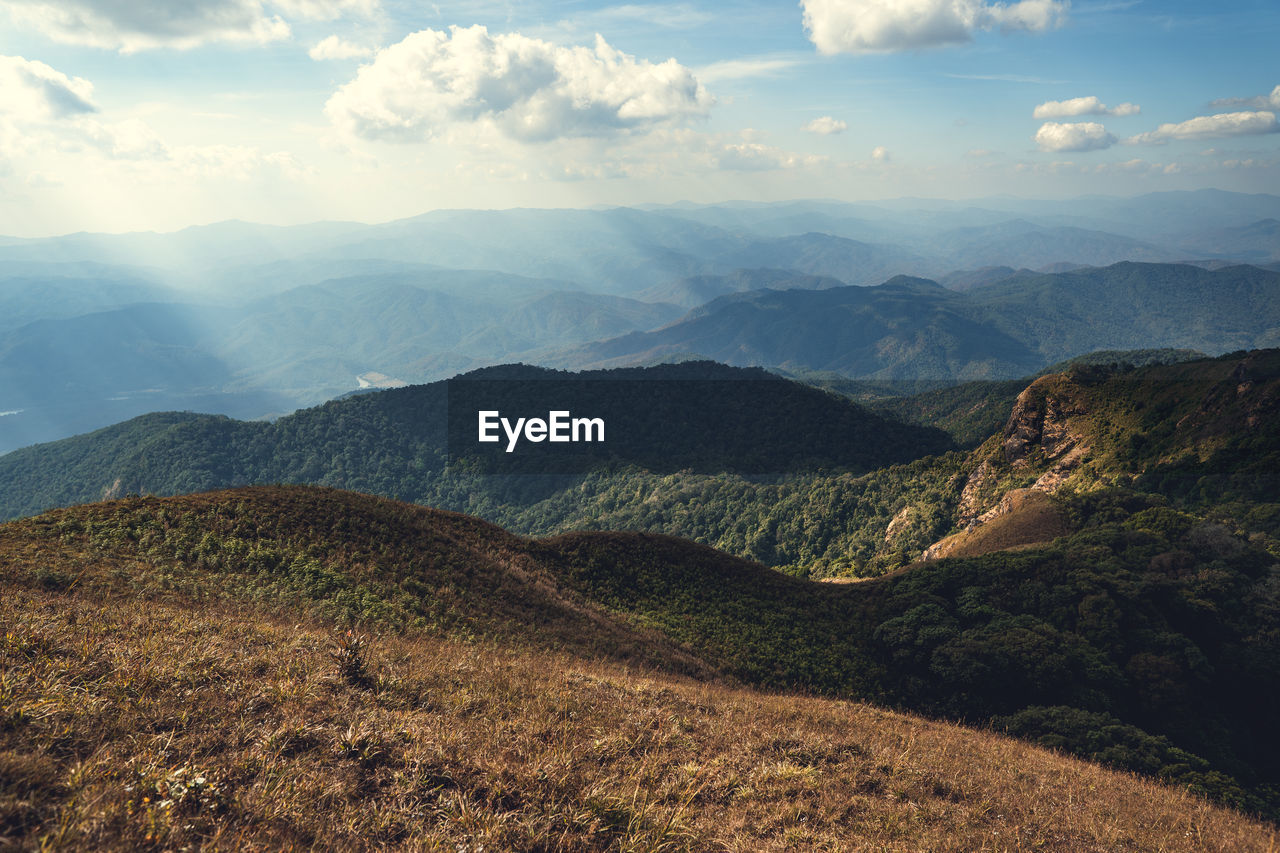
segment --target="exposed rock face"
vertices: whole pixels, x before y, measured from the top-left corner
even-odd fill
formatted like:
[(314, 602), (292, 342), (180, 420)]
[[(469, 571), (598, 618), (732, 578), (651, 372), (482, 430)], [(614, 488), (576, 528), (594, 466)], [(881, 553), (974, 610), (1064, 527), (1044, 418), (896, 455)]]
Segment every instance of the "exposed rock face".
[(958, 519), (960, 524), (964, 526), (971, 526), (983, 512), (983, 495), (996, 475), (995, 468), (989, 459), (984, 461), (975, 469), (966, 482), (962, 492), (958, 508)]
[(912, 507), (909, 505), (902, 508), (891, 520), (886, 528), (884, 540), (887, 543), (892, 542), (903, 530), (906, 527), (911, 514)]
[(1019, 395), (1004, 430), (1001, 454), (1011, 468), (1035, 470), (1046, 463), (1051, 464), (1029, 489), (1014, 489), (1003, 494), (993, 507), (990, 503), (1002, 472), (996, 459), (984, 459), (970, 475), (961, 494), (957, 514), (961, 531), (931, 545), (922, 556), (923, 561), (949, 556), (963, 556), (1044, 542), (1066, 532), (1062, 517), (1046, 496), (1056, 491), (1087, 458), (1090, 450), (1081, 432), (1072, 426), (1072, 419), (1088, 413), (1079, 402), (1059, 390), (1060, 377), (1049, 376), (1036, 381)]
[(977, 556), (995, 551), (1043, 544), (1070, 531), (1065, 518), (1052, 499), (1042, 489), (1013, 489), (1005, 494), (996, 506), (982, 515), (968, 529), (944, 538), (927, 549), (920, 558), (925, 561), (949, 557)]
[(1070, 428), (1069, 421), (1071, 417), (1085, 414), (1085, 410), (1073, 401), (1065, 400), (1053, 393), (1049, 382), (1057, 377), (1046, 377), (1035, 382), (1019, 395), (1004, 432), (1003, 450), (1006, 461), (1016, 468), (1028, 465), (1038, 449), (1046, 460), (1067, 454), (1076, 447), (1080, 436)]
[(1019, 394), (1004, 433), (1003, 452), (1006, 461), (1015, 469), (1024, 468), (1038, 461), (1053, 461), (1054, 465), (1036, 481), (1033, 488), (1048, 492), (1054, 492), (1086, 458), (1090, 449), (1084, 442), (1081, 433), (1071, 427), (1071, 419), (1087, 413), (1078, 401), (1054, 393), (1053, 383), (1057, 377), (1043, 377)]

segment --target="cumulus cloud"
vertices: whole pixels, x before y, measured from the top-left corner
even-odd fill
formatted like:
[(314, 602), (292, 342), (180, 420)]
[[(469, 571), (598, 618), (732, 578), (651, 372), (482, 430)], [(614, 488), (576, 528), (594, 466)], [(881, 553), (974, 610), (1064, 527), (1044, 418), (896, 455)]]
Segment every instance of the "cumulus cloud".
[(340, 129), (367, 139), (406, 142), (432, 140), (455, 124), (489, 123), (511, 138), (532, 142), (561, 137), (603, 136), (705, 116), (714, 101), (690, 71), (672, 59), (656, 64), (619, 52), (597, 35), (594, 47), (564, 47), (516, 34), (490, 35), (484, 26), (420, 31), (381, 51), (329, 99), (325, 112)]
[(316, 61), (349, 59), (369, 56), (375, 51), (371, 48), (362, 46), (346, 41), (335, 35), (331, 35), (313, 46), (308, 52), (310, 58)]
[(830, 116), (824, 116), (814, 119), (804, 125), (802, 129), (809, 132), (821, 135), (828, 135), (839, 134), (846, 130), (848, 126), (845, 121), (836, 119)]
[(1172, 140), (1190, 140), (1266, 134), (1280, 132), (1280, 126), (1274, 113), (1269, 111), (1245, 111), (1197, 117), (1183, 122), (1162, 124), (1156, 130), (1134, 136), (1125, 141), (1134, 144), (1164, 144)]
[(811, 40), (823, 54), (891, 52), (927, 48), (971, 41), (974, 32), (992, 29), (1042, 31), (1056, 26), (1065, 16), (1069, 3), (1065, 0), (1023, 0), (1011, 3), (988, 3), (983, 0), (802, 0), (804, 26)]
[(378, 8), (377, 0), (201, 0), (56, 0), (0, 0), (0, 8), (7, 9), (18, 22), (34, 27), (48, 37), (59, 42), (119, 50), (126, 53), (155, 48), (187, 49), (214, 42), (265, 43), (290, 37), (290, 29), (284, 17), (330, 21), (345, 14), (372, 15)]
[(1210, 107), (1215, 109), (1227, 107), (1244, 107), (1265, 110), (1275, 109), (1280, 110), (1280, 85), (1277, 85), (1269, 95), (1241, 98), (1228, 98), (1212, 101)]
[(15, 56), (0, 56), (0, 115), (7, 115), (22, 120), (48, 120), (95, 112), (97, 108), (92, 101), (93, 84), (83, 78), (67, 76), (44, 63)]
[(82, 78), (69, 76), (44, 63), (14, 56), (0, 56), (0, 162), (9, 157), (24, 162), (37, 187), (48, 169), (56, 173), (66, 165), (75, 170), (91, 162), (93, 171), (108, 168), (125, 170), (134, 179), (163, 182), (176, 176), (244, 179), (254, 174), (272, 173), (295, 179), (308, 171), (287, 152), (264, 152), (252, 147), (208, 145), (170, 146), (150, 125), (137, 118), (115, 119), (104, 117), (93, 99), (94, 84)]
[(872, 159), (878, 162), (889, 162), (891, 158), (889, 151), (883, 146), (876, 146), (871, 153)]
[(1116, 137), (1107, 131), (1103, 125), (1095, 122), (1069, 123), (1045, 122), (1037, 132), (1034, 139), (1041, 151), (1050, 152), (1079, 152), (1106, 149), (1117, 142)]
[(713, 154), (713, 165), (723, 170), (742, 171), (758, 171), (782, 169), (792, 169), (824, 162), (824, 158), (798, 154), (757, 142), (744, 141), (740, 143), (723, 145)]
[(1095, 96), (1088, 96), (1059, 101), (1049, 101), (1036, 106), (1032, 116), (1037, 119), (1051, 119), (1091, 115), (1129, 116), (1138, 114), (1141, 110), (1139, 106), (1131, 103), (1123, 103), (1113, 108), (1105, 105)]

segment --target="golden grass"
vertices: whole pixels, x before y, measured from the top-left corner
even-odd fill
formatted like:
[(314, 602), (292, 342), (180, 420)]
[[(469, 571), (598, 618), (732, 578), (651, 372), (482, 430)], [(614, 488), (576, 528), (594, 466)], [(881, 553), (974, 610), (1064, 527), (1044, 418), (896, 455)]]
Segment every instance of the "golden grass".
[(317, 620), (296, 623), (224, 603), (208, 606), (7, 586), (0, 607), (5, 632), (0, 650), (0, 836), (20, 848), (94, 850), (399, 849), (465, 851), (617, 850), (842, 851), (1275, 851), (1275, 829), (1160, 785), (995, 736), (853, 703), (757, 692), (548, 652), (528, 651), (415, 635), (350, 638)]
[(998, 551), (1019, 549), (1045, 544), (1060, 536), (1067, 535), (1071, 530), (1063, 513), (1045, 492), (1031, 489), (1016, 489), (1006, 494), (1000, 506), (1004, 511), (970, 529), (952, 534), (930, 548), (930, 559), (940, 559), (946, 557), (975, 557)]

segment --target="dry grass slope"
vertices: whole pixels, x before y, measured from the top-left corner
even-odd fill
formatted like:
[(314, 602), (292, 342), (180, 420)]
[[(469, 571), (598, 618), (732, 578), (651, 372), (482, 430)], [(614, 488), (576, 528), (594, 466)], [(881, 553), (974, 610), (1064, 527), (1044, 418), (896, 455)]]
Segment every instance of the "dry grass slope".
[(998, 737), (851, 703), (753, 692), (554, 653), (525, 651), (418, 636), (374, 636), (359, 646), (321, 621), (282, 622), (250, 609), (149, 602), (10, 588), (4, 599), (3, 678), (0, 689), (0, 833), (20, 849), (168, 850), (185, 849), (667, 850), (1088, 851), (1263, 851), (1277, 848), (1274, 830), (1170, 789)]
[[(1276, 829), (1163, 786), (997, 736), (854, 703), (748, 690), (723, 683), (684, 649), (571, 594), (541, 565), (572, 553), (513, 537), (474, 519), (330, 490), (250, 489), (167, 500), (142, 499), (67, 510), (0, 527), (0, 847), (61, 850), (412, 849), (462, 851), (865, 850), (888, 851), (1276, 851)], [(381, 628), (366, 635), (343, 629), (359, 613), (372, 613)], [(448, 603), (442, 610), (413, 598), (415, 577)], [(683, 553), (676, 540), (649, 537), (650, 553)], [(632, 537), (606, 540), (620, 548), (644, 544)]]

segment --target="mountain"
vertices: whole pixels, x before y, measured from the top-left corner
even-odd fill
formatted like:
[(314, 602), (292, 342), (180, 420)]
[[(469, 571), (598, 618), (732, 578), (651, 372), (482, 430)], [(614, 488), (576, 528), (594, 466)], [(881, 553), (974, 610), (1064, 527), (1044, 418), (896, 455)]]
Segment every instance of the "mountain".
[[(1061, 274), (1109, 263), (1182, 259), (1210, 266), (1236, 260), (1272, 265), (1280, 203), (1272, 196), (1191, 193), (1136, 198), (1032, 203), (1010, 198), (958, 203), (913, 198), (858, 206), (828, 201), (580, 210), (445, 210), (378, 225), (331, 221), (283, 228), (228, 221), (166, 234), (76, 234), (40, 239), (0, 239), (0, 419), (0, 452), (164, 408), (205, 408), (239, 417), (271, 417), (363, 387), (375, 373), (392, 383), (432, 381), (466, 370), (516, 359), (568, 367), (670, 361), (695, 355), (799, 371), (856, 369), (858, 377), (955, 379), (1017, 376), (1090, 349), (1174, 346), (1217, 352), (1275, 342), (1255, 324), (1250, 304), (1237, 305), (1245, 326), (1235, 329), (1221, 316), (1205, 327), (1182, 330), (1162, 294), (1122, 283), (1099, 316), (1062, 289), (1022, 300), (1038, 287), (1027, 272), (960, 274), (954, 270), (1024, 267)], [(900, 327), (899, 309), (855, 323), (876, 342), (845, 341), (856, 351), (837, 354), (829, 342), (802, 340), (799, 354), (751, 339), (751, 323), (737, 334), (712, 329), (714, 340), (634, 341), (636, 352), (619, 352), (614, 337), (663, 328), (708, 301), (752, 290), (877, 285), (900, 275), (931, 277), (957, 290), (999, 282), (1005, 304), (955, 311), (925, 299), (923, 314)], [(1128, 335), (1084, 328), (1090, 318), (1109, 322), (1116, 317), (1162, 317)], [(53, 366), (44, 361), (54, 340), (84, 355)], [(170, 371), (147, 364), (149, 353), (172, 353), (180, 363)], [(151, 328), (160, 304), (180, 336)], [(1194, 285), (1172, 294), (1176, 307), (1195, 306)], [(1046, 328), (1074, 341), (1042, 346), (1037, 335)], [(597, 340), (608, 354), (568, 352)], [(1177, 277), (1174, 273), (1146, 271), (1154, 286)], [(1073, 309), (1051, 310), (1050, 299)]]
[(870, 288), (845, 287), (816, 291), (756, 291), (722, 298), (690, 313), (683, 321), (653, 332), (637, 333), (567, 351), (553, 363), (587, 366), (623, 365), (651, 361), (672, 354), (689, 352), (729, 364), (836, 371), (847, 376), (883, 378), (972, 378), (1025, 375), (1038, 367), (1035, 351), (1000, 331), (994, 324), (974, 322), (960, 313), (963, 298), (930, 281), (904, 277)]
[(943, 255), (947, 268), (960, 269), (997, 265), (1034, 268), (1065, 261), (1105, 266), (1124, 261), (1164, 262), (1179, 260), (1181, 252), (1111, 233), (1074, 227), (1045, 227), (1023, 220), (1011, 220), (992, 226), (968, 227), (945, 232), (934, 237), (935, 251)]
[[(881, 387), (879, 396), (869, 400), (870, 407), (897, 419), (944, 429), (963, 447), (976, 447), (1003, 428), (1018, 397), (1031, 380), (1023, 379), (992, 381), (981, 380), (922, 390), (917, 393), (895, 394), (889, 392), (911, 387), (911, 383), (895, 383)], [(1207, 358), (1205, 354), (1194, 350), (1152, 349), (1153, 350), (1097, 351), (1046, 367), (1039, 375), (1062, 373), (1076, 368), (1093, 366), (1116, 370), (1173, 364)], [(839, 384), (831, 386), (858, 399), (858, 386), (875, 384), (855, 382), (848, 391)]]
[(286, 227), (227, 221), (166, 234), (76, 234), (49, 238), (0, 240), (0, 263), (12, 264), (85, 262), (142, 265), (161, 272), (164, 283), (197, 288), (206, 295), (249, 292), (248, 285), (282, 290), (360, 271), (390, 272), (410, 266), (494, 271), (575, 282), (578, 289), (628, 295), (687, 276), (727, 274), (740, 267), (786, 268), (794, 272), (835, 275), (848, 283), (876, 283), (897, 274), (943, 275), (951, 269), (1002, 264), (1039, 268), (1059, 261), (1101, 266), (1121, 260), (1164, 261), (1188, 257), (1188, 248), (1202, 245), (1215, 258), (1230, 250), (1239, 261), (1257, 261), (1270, 236), (1244, 234), (1227, 250), (1212, 247), (1201, 235), (1280, 218), (1280, 197), (1204, 191), (1154, 194), (1130, 199), (1094, 197), (1062, 201), (994, 198), (960, 202), (905, 198), (869, 204), (809, 201), (580, 210), (443, 210), (379, 225), (333, 221)]
[(837, 288), (820, 291), (762, 291), (719, 298), (670, 326), (564, 351), (548, 361), (561, 366), (599, 366), (644, 363), (688, 352), (732, 364), (833, 371), (855, 377), (891, 379), (940, 378), (1010, 378), (1029, 374), (1053, 363), (1098, 349), (1183, 348), (1215, 353), (1280, 343), (1280, 274), (1245, 265), (1210, 271), (1190, 265), (1125, 263), (1100, 269), (1090, 268), (1055, 274), (1021, 273), (959, 294), (930, 281), (901, 278), (871, 288)]
[(1022, 271), (1017, 270), (1008, 266), (992, 266), (973, 270), (957, 270), (937, 278), (938, 283), (949, 289), (963, 292), (969, 290), (1009, 278)]
[(113, 310), (132, 304), (180, 301), (179, 292), (144, 279), (128, 277), (79, 278), (65, 275), (10, 275), (0, 278), (0, 304), (5, 308), (0, 318), (0, 333), (39, 320), (69, 318), (85, 314)]
[[(638, 466), (663, 475), (682, 470), (779, 475), (824, 469), (859, 473), (949, 449), (952, 443), (941, 431), (888, 420), (844, 398), (756, 370), (692, 363), (653, 368), (569, 374), (518, 365), (473, 372), (454, 380), (366, 394), (335, 401), (268, 423), (247, 423), (216, 416), (172, 413), (146, 416), (76, 438), (16, 451), (0, 458), (0, 516), (10, 517), (52, 506), (134, 492), (169, 494), (250, 483), (307, 482), (341, 486), (483, 512), (499, 509), (492, 504), (508, 486), (476, 479), (508, 456), (484, 457), (458, 450), (475, 444), (476, 421), (459, 419), (461, 437), (453, 435), (445, 418), (451, 402), (460, 406), (464, 395), (500, 387), (503, 411), (546, 414), (552, 390), (577, 402), (571, 409), (600, 416), (612, 427), (599, 453), (581, 462), (566, 462), (564, 455), (540, 457), (522, 472), (576, 474), (608, 466)], [(544, 487), (552, 491), (565, 486), (553, 478)]]
[(0, 452), (94, 428), (151, 410), (204, 408), (249, 418), (283, 413), (360, 388), (359, 376), (375, 372), (402, 382), (428, 381), (553, 345), (560, 347), (663, 325), (682, 315), (681, 308), (609, 295), (550, 289), (561, 282), (473, 271), (431, 271), (334, 279), (263, 297), (243, 305), (212, 305), (183, 302), (129, 304), (112, 310), (49, 318), (0, 332), (0, 411), (16, 411), (0, 420)]
[[(455, 739), (487, 731), (506, 739), (503, 809), (538, 809), (544, 784), (573, 800), (599, 780), (643, 755), (697, 777), (667, 801), (657, 781), (627, 783), (655, 798), (644, 814), (719, 784), (714, 743), (727, 734), (758, 762), (783, 763), (793, 805), (797, 783), (845, 797), (845, 774), (873, 772), (877, 725), (888, 725), (901, 762), (901, 735), (928, 724), (851, 705), (779, 695), (790, 712), (784, 739), (755, 694), (681, 681), (663, 672), (890, 703), (1017, 732), (1018, 736), (1159, 778), (1251, 811), (1273, 813), (1274, 703), (1255, 689), (1275, 679), (1275, 609), (1254, 588), (1276, 569), (1275, 558), (1235, 537), (1207, 536), (1195, 518), (1109, 498), (1071, 505), (1080, 532), (1039, 551), (936, 563), (858, 585), (797, 581), (692, 543), (645, 534), (583, 533), (530, 542), (464, 516), (326, 489), (273, 487), (164, 499), (132, 499), (70, 509), (0, 526), (0, 553), (5, 561), (7, 721), (0, 738), (24, 757), (10, 761), (9, 784), (40, 795), (9, 801), (10, 831), (45, 825), (59, 796), (121, 789), (125, 797), (91, 797), (104, 820), (71, 821), (77, 832), (184, 835), (229, 819), (251, 826), (261, 798), (300, 796), (325, 778), (352, 780), (345, 797), (381, 798), (431, 768), (425, 789), (450, 798), (471, 790), (488, 765)], [(996, 749), (1000, 790), (1022, 789), (1008, 778), (1010, 746), (952, 729), (952, 760), (933, 765), (924, 789), (958, 807), (981, 801), (983, 833), (991, 832), (990, 802), (975, 772)], [(1241, 824), (1221, 839), (1251, 845), (1268, 837), (1256, 824)], [(811, 755), (818, 730), (858, 740)], [(891, 764), (869, 796), (878, 800), (904, 769)], [(1084, 837), (1074, 797), (1065, 850)], [(57, 786), (52, 768), (77, 760), (81, 771)], [(652, 718), (653, 702), (673, 702), (678, 718)], [(1044, 809), (1042, 784), (1026, 768), (1029, 794)], [(127, 773), (114, 772), (117, 749), (136, 758)], [(1148, 805), (1161, 790), (1129, 777)], [(813, 819), (831, 834), (844, 820)], [(293, 784), (260, 785), (283, 771)], [(99, 665), (127, 654), (132, 667)], [(757, 792), (767, 779), (746, 766)], [(811, 731), (806, 713), (827, 721)], [(123, 689), (134, 701), (107, 700)]]
[(1180, 242), (1185, 249), (1202, 257), (1216, 257), (1233, 258), (1253, 263), (1265, 263), (1280, 260), (1280, 218), (1267, 218), (1245, 225), (1192, 232), (1184, 236)]
[(892, 276), (922, 271), (928, 265), (925, 259), (895, 246), (883, 244), (871, 244), (832, 235), (813, 232), (800, 235), (753, 241), (748, 245), (716, 259), (715, 266), (734, 268), (780, 268), (811, 275), (831, 277), (853, 285), (867, 285), (879, 283)]
[(642, 291), (637, 297), (643, 301), (657, 303), (673, 303), (686, 308), (693, 308), (704, 304), (724, 295), (759, 289), (823, 289), (844, 286), (846, 282), (827, 276), (808, 275), (784, 270), (763, 268), (759, 269), (740, 269), (726, 275), (705, 275), (689, 277)]
[(1280, 342), (1280, 275), (1254, 267), (1240, 266), (1211, 271), (1187, 265), (1119, 263), (1107, 268), (1008, 279), (970, 294), (979, 317), (986, 317), (1016, 339), (1031, 341), (1050, 363), (1094, 350), (1116, 350), (1165, 347), (1193, 349), (1211, 353), (1270, 346)]
[[(620, 422), (635, 424), (642, 440), (629, 442), (626, 454), (533, 458), (538, 464), (504, 477), (491, 456), (445, 458), (447, 384), (370, 393), (327, 404), (266, 425), (191, 414), (151, 415), (91, 434), (0, 456), (0, 507), (8, 517), (129, 492), (176, 493), (258, 482), (317, 483), (395, 496), (475, 514), (524, 534), (543, 535), (578, 529), (651, 531), (679, 535), (802, 577), (865, 576), (897, 570), (994, 507), (1011, 488), (1030, 486), (1051, 467), (1013, 468), (1001, 455), (1004, 435), (1021, 392), (1051, 381), (970, 384), (875, 406), (893, 418), (870, 419), (865, 410), (792, 383), (686, 382), (695, 377), (761, 376), (693, 363), (617, 374), (580, 374), (597, 405), (621, 401)], [(1225, 425), (1246, 421), (1252, 396), (1235, 397), (1237, 368), (1266, 376), (1267, 352), (1162, 366), (1186, 353), (1104, 355), (1105, 365), (1069, 365), (1056, 381), (1098, 399), (1066, 407), (1090, 412), (1088, 448), (1100, 459), (1080, 469), (1106, 474), (1081, 481), (1081, 488), (1132, 486), (1135, 482), (1196, 513), (1236, 499), (1267, 502), (1267, 465), (1280, 463), (1274, 432), (1223, 427), (1209, 444), (1177, 426), (1203, 407)], [(547, 396), (566, 374), (508, 367), (472, 374), (532, 410), (547, 407)], [(643, 393), (633, 380), (598, 383), (609, 377), (667, 376), (675, 381)], [(959, 451), (936, 427), (946, 427), (968, 451)], [(1137, 370), (1124, 366), (1125, 357), (1153, 363)], [(1079, 377), (1112, 377), (1085, 387)], [(782, 395), (766, 404), (759, 388)], [(688, 424), (673, 436), (668, 424)]]

